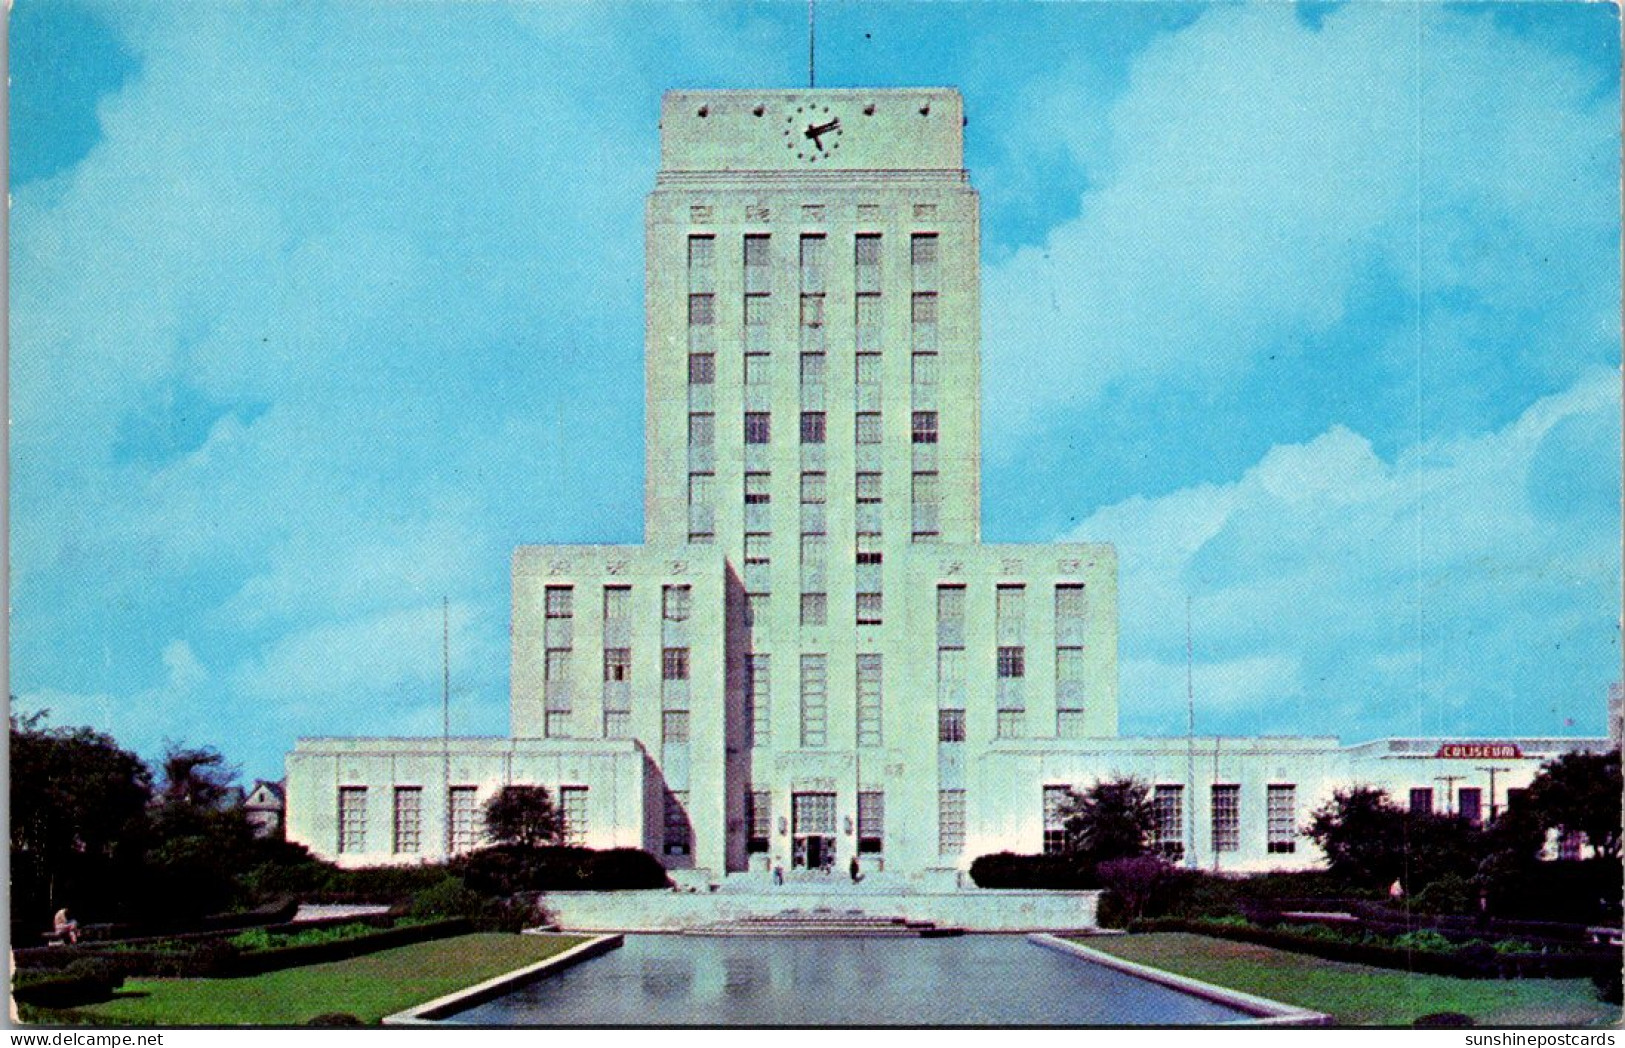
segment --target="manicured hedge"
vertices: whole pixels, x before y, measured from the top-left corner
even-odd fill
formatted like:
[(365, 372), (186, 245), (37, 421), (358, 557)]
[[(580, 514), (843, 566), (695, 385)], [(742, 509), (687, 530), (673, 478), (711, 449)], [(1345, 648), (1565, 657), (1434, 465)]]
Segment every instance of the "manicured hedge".
[(389, 929), (341, 940), (242, 953), (227, 965), (225, 973), (230, 976), (249, 976), (282, 969), (339, 960), (418, 942), (464, 934), (473, 931), (471, 921), (458, 918), (448, 920)]
[(122, 983), (124, 976), (122, 968), (115, 963), (91, 958), (79, 958), (63, 970), (19, 970), (14, 973), (12, 995), (17, 1002), (46, 1008), (68, 1008), (109, 999)]
[(1250, 925), (1207, 920), (1162, 919), (1135, 923), (1133, 931), (1180, 931), (1245, 942), (1345, 962), (1465, 978), (1586, 978), (1609, 968), (1619, 969), (1622, 955), (1617, 948), (1595, 947), (1555, 953), (1500, 953), (1485, 943), (1470, 944), (1447, 950), (1407, 949), (1398, 945), (1351, 941), (1323, 934), (1311, 935), (1279, 928), (1262, 928)]
[(449, 869), (476, 892), (497, 896), (508, 896), (526, 892), (571, 891), (600, 891), (665, 888), (671, 885), (665, 869), (653, 855), (638, 849), (595, 850), (577, 847), (526, 848), (510, 845), (502, 845), (478, 850), (453, 860)]
[(968, 871), (977, 887), (995, 889), (1029, 889), (1074, 890), (1100, 888), (1100, 883), (1092, 866), (1072, 855), (1033, 855), (1003, 852), (976, 857)]

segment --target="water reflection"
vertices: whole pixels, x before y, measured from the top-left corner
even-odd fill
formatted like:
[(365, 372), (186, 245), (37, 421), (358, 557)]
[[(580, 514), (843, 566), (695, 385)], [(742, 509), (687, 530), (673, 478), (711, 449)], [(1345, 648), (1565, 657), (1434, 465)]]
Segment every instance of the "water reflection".
[(954, 939), (722, 938), (628, 935), (624, 947), (452, 1018), (451, 1022), (490, 1025), (855, 1025), (1048, 1025), (1209, 1024), (1242, 1018), (1241, 1013), (1032, 944), (1018, 936), (970, 936)]

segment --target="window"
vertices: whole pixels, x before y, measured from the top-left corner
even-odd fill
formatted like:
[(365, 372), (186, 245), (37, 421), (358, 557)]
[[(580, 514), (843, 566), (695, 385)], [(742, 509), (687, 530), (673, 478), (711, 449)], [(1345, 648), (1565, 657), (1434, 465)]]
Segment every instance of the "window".
[(934, 386), (938, 384), (938, 355), (933, 353), (916, 352), (912, 358), (912, 383), (917, 386)]
[(771, 299), (766, 294), (748, 294), (744, 302), (744, 344), (746, 353), (760, 353), (765, 354), (768, 350), (769, 310)]
[(805, 472), (801, 474), (800, 497), (801, 503), (806, 505), (823, 504), (826, 499), (826, 481), (825, 474), (820, 472)]
[(883, 554), (881, 546), (882, 538), (879, 533), (867, 532), (858, 532), (856, 536), (856, 563), (876, 565), (882, 563)]
[(818, 352), (806, 352), (801, 354), (800, 361), (800, 379), (803, 386), (818, 387), (825, 383), (826, 357), (824, 353)]
[(689, 649), (685, 647), (672, 647), (663, 649), (662, 662), (662, 681), (685, 681), (689, 679)]
[(825, 347), (825, 305), (824, 296), (820, 294), (803, 294), (801, 298), (800, 335), (801, 350), (805, 354), (815, 354), (822, 355)]
[(609, 621), (624, 621), (629, 617), (630, 594), (630, 587), (622, 586), (605, 586), (604, 591), (604, 620)]
[(860, 504), (879, 504), (882, 500), (882, 474), (875, 472), (860, 472), (855, 475), (855, 481), (856, 501)]
[(547, 586), (545, 592), (545, 600), (546, 618), (552, 619), (569, 618), (573, 616), (572, 588), (568, 586)]
[(451, 852), (456, 853), (470, 851), (478, 845), (481, 832), (477, 802), (477, 788), (472, 786), (452, 786), (449, 791), (448, 803), (450, 811)]
[(690, 447), (712, 447), (715, 441), (714, 420), (714, 415), (707, 413), (691, 413), (689, 417), (688, 438)]
[(803, 654), (801, 658), (801, 709), (800, 742), (802, 747), (821, 747), (827, 744), (827, 677), (826, 656), (819, 654)]
[(825, 414), (821, 412), (802, 412), (801, 417), (801, 442), (805, 444), (823, 444), (825, 440)]
[(663, 588), (663, 620), (671, 622), (685, 621), (689, 618), (691, 603), (691, 588), (686, 585), (668, 585)]
[(996, 738), (1018, 738), (1022, 736), (1022, 731), (1025, 711), (1020, 709), (1002, 709), (997, 711), (996, 730)]
[(1214, 852), (1231, 852), (1239, 850), (1239, 799), (1240, 785), (1214, 785), (1211, 792), (1212, 802), (1212, 830)]
[(771, 592), (749, 592), (745, 593), (744, 612), (744, 624), (748, 626), (760, 625), (766, 623), (771, 596)]
[[(570, 660), (572, 648), (554, 648), (545, 650), (544, 659), (544, 681), (548, 684), (566, 684), (570, 678)], [(550, 696), (556, 693), (566, 695), (568, 691), (549, 689)], [(565, 706), (559, 708), (568, 708), (567, 699)]]
[(877, 387), (881, 385), (882, 379), (882, 359), (880, 354), (872, 352), (859, 352), (854, 359), (854, 375), (855, 383), (861, 387)]
[(911, 341), (913, 351), (918, 354), (935, 354), (938, 348), (937, 329), (937, 296), (933, 293), (917, 293), (912, 296), (911, 307)]
[(965, 653), (963, 648), (941, 647), (938, 651), (938, 676), (939, 682), (952, 683), (962, 683), (965, 678)]
[(712, 286), (712, 276), (714, 269), (714, 238), (708, 234), (688, 237), (688, 264), (690, 288), (694, 290), (710, 290)]
[(626, 739), (631, 737), (631, 727), (630, 712), (623, 710), (605, 710), (603, 717), (604, 729), (604, 737), (608, 739)]
[(939, 711), (938, 737), (940, 743), (957, 743), (964, 742), (966, 738), (966, 726), (965, 711), (961, 709), (944, 709)]
[(1409, 792), (1409, 811), (1414, 814), (1430, 814), (1433, 810), (1433, 790), (1429, 788), (1412, 788)]
[(1025, 587), (1021, 585), (999, 585), (996, 589), (996, 618), (1000, 624), (1014, 625), (1022, 623), (1025, 617)]
[(770, 241), (767, 235), (753, 235), (744, 237), (744, 254), (745, 284), (747, 292), (762, 292), (768, 290), (770, 283)]
[(422, 787), (397, 786), (394, 791), (394, 852), (398, 854), (415, 854), (421, 851), (422, 803)]
[(965, 615), (965, 587), (961, 585), (939, 585), (938, 590), (938, 622), (962, 622)]
[(367, 850), (367, 787), (340, 787), (338, 794), (339, 812), (339, 852), (344, 853), (359, 853)]
[(936, 288), (938, 260), (938, 236), (934, 233), (920, 233), (912, 235), (910, 247), (913, 286), (920, 290), (927, 290)]
[(709, 327), (715, 323), (715, 309), (714, 296), (710, 294), (690, 294), (689, 299), (688, 318), (690, 327)]
[(764, 746), (771, 742), (770, 655), (765, 652), (745, 655), (745, 697), (747, 729), (753, 745)]
[(914, 411), (912, 415), (912, 443), (917, 444), (936, 444), (938, 440), (937, 415), (935, 411)]
[(710, 473), (691, 473), (689, 477), (689, 519), (690, 541), (697, 543), (711, 543), (714, 532), (714, 475)]
[(745, 417), (745, 443), (756, 445), (766, 444), (770, 442), (771, 434), (771, 417), (769, 412), (746, 412)]
[(752, 790), (746, 793), (746, 853), (766, 853), (770, 850), (771, 827), (771, 791), (756, 791)]
[(663, 850), (665, 855), (689, 855), (691, 848), (691, 829), (686, 808), (688, 797), (687, 791), (670, 791), (665, 796)]
[(1296, 799), (1295, 784), (1272, 784), (1267, 787), (1266, 807), (1267, 821), (1267, 851), (1271, 854), (1289, 854), (1295, 852), (1295, 839), (1297, 835), (1296, 818)]
[(687, 711), (677, 711), (667, 710), (662, 713), (662, 745), (687, 744), (690, 738), (689, 731), (689, 715)]
[(883, 601), (881, 593), (858, 593), (856, 599), (856, 624), (861, 625), (878, 625), (883, 623)]
[(1472, 825), (1477, 826), (1481, 825), (1483, 820), (1482, 803), (1482, 791), (1478, 788), (1464, 787), (1459, 790), (1458, 797), (1458, 814)]
[(746, 386), (766, 386), (770, 380), (770, 367), (771, 359), (766, 353), (758, 352), (747, 352), (744, 357), (743, 381)]
[(1152, 843), (1154, 852), (1175, 863), (1184, 857), (1183, 799), (1184, 788), (1180, 785), (1156, 785), (1153, 796), (1153, 809), (1155, 818)]
[(1077, 709), (1058, 709), (1056, 719), (1056, 736), (1061, 739), (1079, 739), (1088, 737), (1088, 726), (1085, 711)]
[(878, 355), (882, 348), (882, 316), (880, 294), (860, 293), (856, 295), (854, 321), (856, 341), (856, 352), (860, 355)]
[(822, 626), (827, 624), (827, 594), (820, 592), (805, 592), (800, 595), (800, 625), (805, 626)]
[(1043, 854), (1050, 855), (1063, 854), (1068, 851), (1065, 823), (1065, 816), (1071, 797), (1071, 788), (1065, 785), (1045, 785), (1043, 789)]
[(605, 648), (604, 653), (604, 675), (603, 679), (607, 682), (623, 682), (630, 680), (630, 669), (631, 665), (630, 650), (626, 648)]
[(824, 290), (824, 258), (825, 238), (821, 235), (803, 235), (800, 240), (800, 252), (799, 256), (801, 288), (804, 292), (820, 292)]
[(939, 854), (943, 856), (957, 856), (963, 852), (965, 841), (966, 806), (964, 790), (941, 790), (939, 794)]
[(715, 358), (713, 353), (692, 353), (689, 357), (689, 383), (693, 385), (707, 385), (714, 384), (715, 377), (714, 366)]
[(855, 269), (856, 289), (859, 294), (877, 292), (881, 289), (881, 237), (877, 234), (859, 234), (855, 241)]
[(880, 854), (883, 850), (884, 826), (884, 793), (877, 790), (861, 790), (857, 795), (857, 820), (858, 852), (862, 854)]
[(585, 845), (588, 832), (588, 788), (584, 786), (561, 786), (560, 791), (561, 836), (564, 844), (579, 846)]
[(880, 443), (882, 436), (881, 415), (877, 412), (857, 412), (855, 416), (855, 442), (860, 445), (874, 445)]
[(911, 510), (912, 533), (916, 541), (923, 541), (937, 534), (939, 527), (939, 478), (937, 472), (925, 471), (912, 473)]
[(550, 709), (545, 711), (543, 733), (546, 738), (567, 738), (571, 737), (570, 725), (571, 721), (571, 710)]
[(1017, 646), (1006, 646), (998, 648), (997, 659), (997, 674), (1000, 679), (1018, 679), (1024, 677), (1024, 648)]
[(753, 472), (744, 474), (744, 501), (746, 505), (763, 505), (770, 503), (770, 474), (763, 472)]
[(744, 561), (746, 565), (766, 565), (770, 563), (770, 550), (771, 534), (762, 532), (747, 532), (744, 537)]
[(878, 654), (858, 654), (856, 662), (857, 706), (856, 735), (857, 745), (861, 747), (877, 747), (882, 745), (883, 700), (882, 695), (882, 656)]

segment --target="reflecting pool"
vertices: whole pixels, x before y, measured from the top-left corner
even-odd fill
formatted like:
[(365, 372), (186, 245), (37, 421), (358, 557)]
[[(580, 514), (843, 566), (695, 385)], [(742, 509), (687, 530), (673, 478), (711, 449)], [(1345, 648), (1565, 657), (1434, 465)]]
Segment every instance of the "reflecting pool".
[(1246, 1014), (1031, 943), (1019, 935), (989, 935), (942, 938), (689, 937), (669, 935), (627, 935), (623, 947), (449, 1018), (447, 1023), (513, 1026), (538, 1025), (859, 1025), (1136, 1025), (1221, 1023), (1249, 1018)]

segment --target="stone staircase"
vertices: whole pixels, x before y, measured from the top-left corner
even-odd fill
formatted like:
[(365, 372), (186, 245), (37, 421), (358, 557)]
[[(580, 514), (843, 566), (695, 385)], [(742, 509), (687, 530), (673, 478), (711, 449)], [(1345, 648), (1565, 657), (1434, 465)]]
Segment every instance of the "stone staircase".
[(820, 907), (809, 910), (789, 909), (771, 915), (749, 916), (711, 922), (684, 929), (683, 934), (701, 936), (782, 936), (877, 937), (942, 937), (964, 935), (964, 928), (938, 925), (935, 921), (868, 915), (860, 910), (841, 910)]

